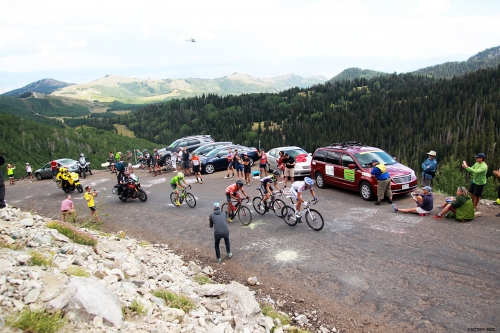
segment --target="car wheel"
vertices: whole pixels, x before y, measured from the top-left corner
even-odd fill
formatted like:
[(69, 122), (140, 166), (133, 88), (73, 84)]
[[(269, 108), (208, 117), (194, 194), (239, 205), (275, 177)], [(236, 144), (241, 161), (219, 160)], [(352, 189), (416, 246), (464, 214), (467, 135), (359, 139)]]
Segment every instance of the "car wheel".
[(324, 181), (324, 178), (321, 173), (317, 173), (316, 176), (316, 183), (318, 187), (322, 189), (326, 187), (326, 185)]
[(208, 163), (207, 165), (206, 163), (205, 169), (205, 173), (210, 174), (214, 173), (215, 169), (214, 165), (212, 163)]
[(41, 173), (36, 173), (36, 177), (38, 180), (42, 180), (42, 176)]
[(360, 193), (360, 194), (364, 200), (368, 200), (366, 201), (372, 200), (373, 196), (373, 189), (371, 185), (367, 182), (362, 182), (359, 187)]
[(251, 168), (254, 164), (254, 161), (251, 157), (249, 160), (249, 165)]

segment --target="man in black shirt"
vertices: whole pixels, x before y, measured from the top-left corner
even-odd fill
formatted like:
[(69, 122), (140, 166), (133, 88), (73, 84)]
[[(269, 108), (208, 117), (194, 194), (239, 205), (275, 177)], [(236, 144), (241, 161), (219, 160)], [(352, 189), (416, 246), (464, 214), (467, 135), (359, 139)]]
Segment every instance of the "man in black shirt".
[(284, 187), (287, 187), (288, 176), (291, 180), (291, 185), (294, 181), (294, 175), (295, 159), (286, 152), (285, 151), (283, 162), (285, 166), (284, 177), (284, 183), (285, 183)]

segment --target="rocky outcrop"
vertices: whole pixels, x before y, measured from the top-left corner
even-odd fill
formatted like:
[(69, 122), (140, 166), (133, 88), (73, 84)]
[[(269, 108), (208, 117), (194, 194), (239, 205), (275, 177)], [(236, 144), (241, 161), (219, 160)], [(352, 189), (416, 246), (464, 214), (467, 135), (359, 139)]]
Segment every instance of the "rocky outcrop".
[[(6, 316), (26, 308), (44, 308), (50, 311), (63, 310), (68, 323), (63, 330), (77, 332), (195, 332), (270, 332), (274, 326), (276, 332), (289, 330), (290, 326), (281, 326), (279, 321), (263, 315), (254, 295), (247, 287), (235, 282), (225, 285), (196, 283), (197, 277), (214, 275), (211, 267), (201, 267), (193, 262), (186, 263), (171, 251), (166, 244), (148, 244), (129, 237), (121, 237), (88, 230), (98, 241), (97, 246), (93, 247), (76, 244), (53, 229), (46, 228), (47, 219), (11, 208), (0, 209), (0, 328)], [(168, 306), (163, 299), (154, 295), (158, 289), (184, 295), (194, 302), (194, 308), (186, 311)], [(34, 251), (46, 259), (48, 264), (44, 266), (31, 265)], [(321, 332), (329, 332), (323, 326)]]

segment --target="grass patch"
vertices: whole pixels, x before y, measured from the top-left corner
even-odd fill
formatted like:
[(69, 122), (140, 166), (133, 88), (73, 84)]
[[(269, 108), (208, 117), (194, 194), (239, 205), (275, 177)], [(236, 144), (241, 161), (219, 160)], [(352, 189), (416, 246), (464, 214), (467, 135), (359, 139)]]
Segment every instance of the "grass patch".
[(120, 231), (117, 233), (117, 237), (121, 239), (124, 239), (126, 237), (126, 233), (124, 231)]
[(11, 244), (4, 239), (2, 238), (0, 238), (0, 248), (4, 248), (12, 250), (19, 250), (24, 248), (25, 247), (25, 243), (21, 243), (17, 242)]
[(31, 257), (29, 261), (29, 264), (33, 266), (39, 266), (50, 267), (52, 264), (52, 258), (48, 258), (43, 254), (39, 252), (35, 251), (31, 251), (30, 254)]
[(43, 309), (31, 311), (28, 307), (16, 315), (10, 316), (6, 318), (6, 325), (17, 328), (29, 333), (52, 333), (57, 331), (65, 325), (66, 321), (60, 311), (53, 313), (48, 313)]
[(150, 246), (150, 243), (147, 241), (141, 240), (139, 243), (139, 244), (141, 247), (145, 247)]
[(191, 299), (183, 294), (171, 292), (161, 289), (153, 292), (152, 294), (157, 297), (161, 298), (165, 301), (166, 305), (173, 308), (177, 308), (182, 310), (186, 313), (188, 313), (195, 308), (195, 302)]
[(300, 328), (293, 326), (295, 327), (291, 327), (288, 331), (290, 333), (312, 333), (309, 330)]
[(84, 245), (88, 245), (93, 246), (97, 245), (97, 239), (93, 237), (93, 236), (75, 228), (74, 226), (68, 223), (59, 221), (52, 221), (47, 224), (47, 228), (56, 229), (60, 233), (66, 236), (72, 240), (76, 243)]
[(136, 299), (134, 299), (129, 307), (130, 310), (138, 315), (143, 315), (147, 314), (148, 308), (142, 303)]
[(86, 277), (90, 277), (90, 273), (85, 269), (83, 267), (77, 266), (71, 266), (66, 270), (66, 274), (71, 276)]
[(279, 319), (282, 325), (288, 325), (290, 322), (290, 318), (286, 315), (276, 311), (272, 305), (267, 303), (262, 303), (260, 304), (263, 315), (271, 317), (273, 320), (277, 318)]
[(207, 276), (204, 274), (198, 274), (192, 279), (197, 283), (201, 285), (208, 284), (209, 284), (213, 283), (211, 279)]
[(114, 126), (116, 129), (118, 134), (132, 138), (135, 138), (134, 132), (130, 130), (124, 125), (114, 124)]

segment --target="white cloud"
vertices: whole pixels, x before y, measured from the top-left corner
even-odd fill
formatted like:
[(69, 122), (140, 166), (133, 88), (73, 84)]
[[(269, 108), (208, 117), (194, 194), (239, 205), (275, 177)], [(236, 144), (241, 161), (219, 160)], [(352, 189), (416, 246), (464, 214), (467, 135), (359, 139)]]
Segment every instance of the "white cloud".
[(68, 47), (71, 48), (82, 48), (86, 46), (87, 44), (86, 40), (75, 40), (68, 43)]

